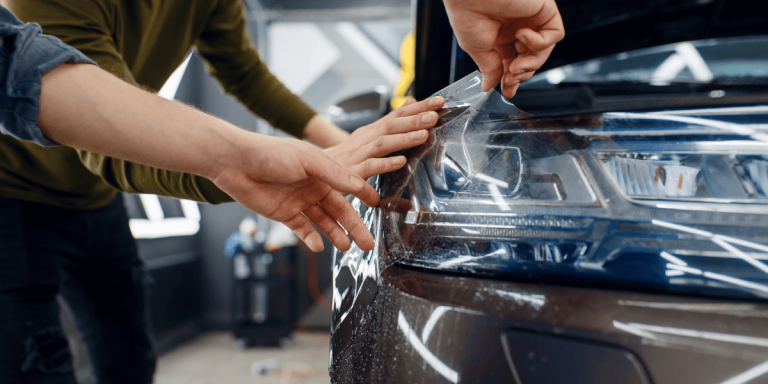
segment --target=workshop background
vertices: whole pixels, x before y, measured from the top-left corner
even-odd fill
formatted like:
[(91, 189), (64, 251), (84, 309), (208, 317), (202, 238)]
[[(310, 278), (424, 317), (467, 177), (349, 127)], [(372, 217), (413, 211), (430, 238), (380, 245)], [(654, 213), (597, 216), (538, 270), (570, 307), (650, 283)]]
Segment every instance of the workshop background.
[[(294, 303), (298, 318), (291, 342), (280, 347), (242, 349), (231, 336), (234, 288), (233, 259), (224, 256), (224, 244), (244, 218), (257, 216), (238, 204), (206, 205), (147, 195), (124, 195), (141, 254), (154, 280), (150, 302), (153, 330), (160, 355), (156, 379), (157, 383), (257, 382), (329, 382), (327, 370), (330, 323), (332, 245), (326, 239), (324, 251), (313, 256), (305, 249), (297, 254), (295, 270), (298, 296)], [(248, 26), (254, 42), (273, 73), (295, 93), (301, 96), (320, 113), (327, 114), (332, 105), (356, 95), (374, 91), (390, 95), (399, 76), (399, 53), (401, 42), (412, 27), (410, 0), (243, 0), (248, 9)], [(262, 133), (283, 135), (255, 116), (232, 97), (223, 93), (219, 85), (205, 70), (205, 64), (199, 55), (192, 53), (160, 91), (162, 96), (182, 101), (246, 129)], [(89, 374), (76, 340), (70, 340), (74, 346), (78, 381), (89, 382)], [(65, 324), (72, 324), (64, 310)]]

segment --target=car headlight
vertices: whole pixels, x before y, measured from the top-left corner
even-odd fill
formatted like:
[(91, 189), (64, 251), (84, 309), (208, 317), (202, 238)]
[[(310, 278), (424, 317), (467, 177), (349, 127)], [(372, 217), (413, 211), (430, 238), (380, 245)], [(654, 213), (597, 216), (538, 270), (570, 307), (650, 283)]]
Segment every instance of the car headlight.
[[(702, 293), (768, 297), (768, 177), (768, 145), (758, 124), (744, 125), (730, 122), (716, 110), (656, 113), (610, 113), (538, 118), (520, 111), (494, 91), (484, 94), (480, 90), (480, 75), (475, 73), (438, 93), (447, 99), (442, 123), (427, 143), (411, 151), (406, 168), (381, 177), (382, 207), (381, 236), (391, 263), (454, 272), (569, 283)], [(765, 107), (742, 110), (758, 123), (768, 120)]]

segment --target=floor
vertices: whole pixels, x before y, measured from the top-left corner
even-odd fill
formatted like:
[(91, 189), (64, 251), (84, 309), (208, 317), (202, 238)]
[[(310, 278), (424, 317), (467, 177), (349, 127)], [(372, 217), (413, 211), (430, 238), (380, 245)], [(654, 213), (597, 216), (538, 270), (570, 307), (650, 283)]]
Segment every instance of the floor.
[(331, 383), (328, 374), (329, 334), (319, 332), (294, 332), (291, 345), (286, 347), (237, 349), (230, 332), (210, 332), (202, 335), (160, 357), (155, 376), (155, 384), (205, 384), (250, 383), (281, 384), (293, 383), (300, 384), (322, 384)]

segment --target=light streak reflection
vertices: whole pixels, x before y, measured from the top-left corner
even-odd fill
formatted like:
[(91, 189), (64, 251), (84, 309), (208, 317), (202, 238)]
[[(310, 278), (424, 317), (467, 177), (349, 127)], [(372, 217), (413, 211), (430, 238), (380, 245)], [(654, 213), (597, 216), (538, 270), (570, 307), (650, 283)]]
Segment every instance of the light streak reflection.
[(683, 266), (687, 266), (688, 264), (680, 259), (669, 253), (665, 251), (661, 251), (660, 256), (673, 263), (676, 264)]
[(631, 329), (638, 332), (630, 332), (633, 333), (640, 333), (663, 334), (701, 339), (706, 340), (723, 342), (768, 348), (768, 339), (765, 338), (713, 332), (682, 328), (654, 325), (635, 323), (626, 323), (615, 320), (613, 322), (614, 327), (627, 331)]
[(428, 364), (437, 372), (449, 381), (456, 384), (460, 378), (457, 371), (449, 367), (434, 355), (425, 345), (416, 333), (411, 327), (401, 310), (398, 314), (398, 326), (405, 336), (408, 341), (424, 360)]
[[(758, 337), (712, 332), (691, 329), (635, 323), (626, 323), (615, 320), (613, 322), (614, 327), (629, 333), (645, 338), (655, 340), (660, 340), (657, 334), (663, 334), (701, 339), (713, 341), (755, 346), (762, 347), (768, 347), (768, 339)], [(745, 384), (759, 377), (768, 373), (768, 360), (720, 383), (721, 384)]]
[(768, 361), (766, 361), (754, 367), (720, 383), (721, 384), (743, 384), (751, 381), (767, 373), (768, 373)]
[[(653, 224), (659, 226), (705, 237), (722, 248), (753, 266), (768, 274), (768, 267), (764, 263), (749, 255), (732, 245), (732, 243), (738, 244), (745, 247), (756, 249), (763, 251), (768, 251), (768, 246), (744, 240), (716, 234), (706, 231), (660, 220), (652, 220)], [(671, 262), (667, 264), (666, 276), (680, 276), (681, 272), (704, 276), (704, 277), (763, 292), (768, 294), (768, 286), (762, 284), (756, 283), (730, 276), (689, 267), (687, 263), (672, 255), (662, 250), (660, 256)]]
[(546, 300), (545, 296), (541, 294), (526, 294), (508, 291), (498, 290), (500, 289), (494, 289), (493, 292), (499, 296), (511, 299), (517, 303), (522, 305), (524, 303), (531, 305), (534, 309), (538, 310), (545, 304)]
[(432, 331), (434, 327), (442, 316), (442, 315), (450, 310), (450, 307), (446, 306), (438, 306), (430, 315), (428, 319), (423, 328), (421, 337), (422, 341), (426, 344)]
[(483, 313), (481, 312), (468, 309), (442, 305), (436, 307), (430, 315), (426, 322), (422, 331), (421, 338), (424, 344), (426, 344), (434, 328), (442, 316), (446, 313), (452, 311), (464, 313), (472, 315), (480, 315)]
[(495, 184), (488, 184), (488, 188), (492, 196), (494, 201), (501, 211), (510, 211), (511, 209), (507, 202), (505, 201), (498, 188)]
[(498, 186), (502, 188), (509, 188), (509, 184), (508, 183), (489, 176), (482, 173), (476, 173), (475, 178), (486, 182), (492, 185), (494, 185)]
[(764, 272), (768, 274), (768, 266), (754, 258), (746, 254), (737, 248), (730, 244), (718, 238), (715, 238), (711, 240), (723, 248)]

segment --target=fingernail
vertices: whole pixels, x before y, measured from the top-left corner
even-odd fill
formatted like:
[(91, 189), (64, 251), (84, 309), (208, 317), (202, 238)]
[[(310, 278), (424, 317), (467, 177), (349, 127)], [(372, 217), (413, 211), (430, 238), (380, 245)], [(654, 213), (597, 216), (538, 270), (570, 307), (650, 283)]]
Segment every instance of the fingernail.
[(515, 80), (509, 85), (519, 84), (521, 82), (518, 78), (517, 80)]
[(400, 163), (400, 158), (396, 157), (392, 157), (390, 160), (390, 161), (392, 165), (396, 165)]
[(364, 184), (364, 182), (360, 179), (354, 176), (350, 176), (350, 181), (355, 188), (361, 188)]
[(527, 45), (527, 39), (524, 37), (520, 37), (519, 39), (522, 43)]
[(417, 132), (412, 132), (410, 135), (413, 140), (418, 140), (422, 138), (423, 136), (423, 131), (415, 131)]
[(520, 70), (514, 73), (516, 75), (522, 74), (526, 72), (527, 71), (523, 69), (521, 70)]
[(435, 112), (431, 112), (424, 114), (421, 119), (423, 123), (430, 123), (434, 118), (436, 114)]
[(438, 97), (433, 97), (429, 99), (428, 104), (431, 108), (432, 107), (439, 105), (442, 101), (444, 99), (440, 96), (436, 96)]

